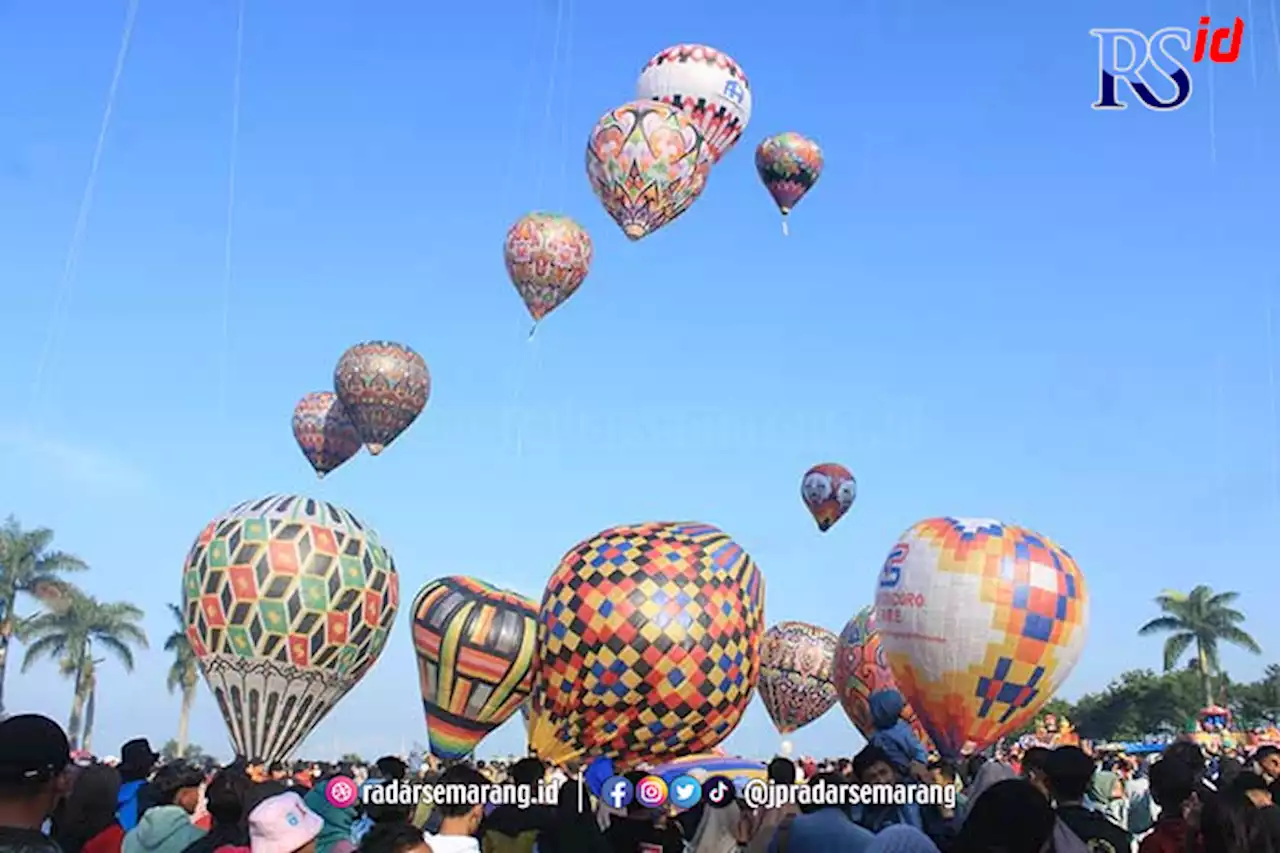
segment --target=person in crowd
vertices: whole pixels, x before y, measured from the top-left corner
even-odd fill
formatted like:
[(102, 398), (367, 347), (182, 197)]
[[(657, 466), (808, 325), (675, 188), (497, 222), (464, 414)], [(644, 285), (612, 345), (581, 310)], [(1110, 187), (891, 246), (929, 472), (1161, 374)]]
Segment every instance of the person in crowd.
[(184, 848), (183, 853), (215, 853), (225, 847), (236, 848), (248, 848), (249, 842), (246, 820), (248, 812), (246, 805), (249, 792), (253, 784), (242, 769), (229, 767), (217, 772), (205, 787), (204, 801), (210, 818), (210, 831)]
[(1025, 751), (1021, 759), (1020, 776), (1042, 792), (1046, 799), (1049, 795), (1047, 779), (1045, 768), (1048, 757), (1053, 750), (1040, 746), (1032, 746)]
[(1104, 761), (1102, 765), (1095, 771), (1085, 795), (1085, 806), (1102, 813), (1119, 826), (1127, 827), (1128, 822), (1127, 803), (1123, 796), (1123, 786), (1113, 761)]
[(5, 718), (0, 723), (0, 853), (59, 853), (59, 847), (40, 830), (67, 790), (66, 770), (70, 764), (70, 747), (65, 733), (57, 723), (41, 715), (24, 714)]
[(940, 758), (931, 761), (929, 765), (932, 778), (932, 784), (957, 789), (955, 809), (948, 809), (944, 811), (942, 816), (946, 819), (954, 818), (958, 814), (963, 813), (968, 801), (968, 794), (963, 791), (958, 769), (954, 762)]
[(1280, 809), (1274, 802), (1271, 791), (1262, 775), (1251, 771), (1240, 771), (1226, 789), (1233, 795), (1246, 797), (1259, 812), (1257, 817), (1262, 829), (1262, 833), (1273, 847), (1280, 852)]
[(157, 802), (154, 793), (148, 781), (160, 757), (151, 747), (147, 738), (136, 738), (122, 744), (118, 770), (122, 781), (118, 796), (117, 820), (126, 832), (136, 827), (143, 813)]
[(134, 828), (126, 832), (122, 845), (122, 853), (179, 853), (205, 833), (191, 822), (191, 816), (197, 806), (204, 777), (200, 770), (183, 761), (175, 761), (160, 767), (151, 783), (156, 804), (147, 808)]
[(1267, 830), (1263, 809), (1258, 808), (1248, 796), (1238, 791), (1225, 790), (1203, 800), (1198, 813), (1199, 832), (1203, 853), (1280, 853)]
[[(357, 817), (357, 810), (355, 805), (340, 807), (330, 801), (324, 786), (318, 785), (303, 795), (303, 800), (309, 809), (322, 818), (324, 826), (316, 838), (315, 847), (317, 853), (353, 853), (358, 846), (353, 836), (353, 826)], [(407, 825), (407, 821), (388, 822), (397, 826)], [(361, 841), (372, 828), (372, 824), (361, 836)]]
[[(778, 827), (786, 820), (793, 818), (800, 813), (796, 804), (788, 803), (774, 808), (764, 808), (742, 813), (742, 819), (745, 825), (739, 829), (739, 835), (747, 839), (746, 853), (767, 853), (769, 845)], [(797, 783), (797, 773), (795, 764), (789, 759), (784, 757), (776, 757), (767, 765), (766, 774), (768, 781), (779, 786), (789, 786)]]
[(1275, 801), (1280, 802), (1280, 747), (1268, 744), (1260, 747), (1253, 753), (1252, 760), (1256, 769), (1267, 781)]
[(1160, 814), (1151, 831), (1139, 844), (1139, 853), (1198, 853), (1198, 838), (1185, 818), (1187, 804), (1192, 800), (1195, 786), (1194, 772), (1185, 763), (1177, 761), (1159, 761), (1149, 771), (1149, 783), (1151, 798), (1160, 807)]
[[(849, 814), (856, 823), (873, 832), (878, 832), (891, 825), (906, 824), (924, 831), (924, 820), (919, 806), (915, 803), (895, 804), (869, 804), (859, 803), (850, 807)], [(859, 782), (868, 785), (895, 785), (901, 782), (899, 771), (890, 756), (880, 747), (870, 744), (853, 758), (853, 772)], [(836, 774), (827, 774), (833, 778)]]
[(394, 825), (385, 824), (370, 830), (364, 838), (359, 849), (360, 853), (431, 853), (420, 830), (409, 824)]
[[(434, 809), (441, 817), (440, 827), (435, 833), (424, 833), (426, 844), (431, 853), (480, 853), (480, 845), (475, 836), (483, 816), (483, 805), (478, 802), (474, 805), (462, 804), (440, 804)], [(440, 784), (476, 787), (487, 785), (489, 780), (475, 768), (464, 765), (455, 765), (446, 770), (439, 779)]]
[[(633, 799), (627, 807), (624, 815), (612, 817), (604, 834), (614, 853), (658, 853), (684, 853), (684, 839), (678, 823), (666, 820), (664, 815), (658, 814)], [(645, 772), (637, 770), (626, 774), (626, 778), (635, 786), (644, 778)]]
[(952, 853), (1050, 853), (1065, 853), (1054, 845), (1055, 816), (1049, 802), (1038, 789), (1025, 779), (1011, 778), (995, 782), (980, 793), (971, 794), (968, 812), (952, 846)]
[(554, 820), (549, 827), (539, 834), (535, 847), (536, 853), (611, 853), (611, 849), (592, 812), (590, 795), (582, 781), (572, 779), (563, 783), (558, 789)]
[(94, 764), (79, 770), (63, 808), (54, 823), (53, 836), (64, 853), (120, 853), (125, 832), (116, 818), (120, 777), (115, 768), (101, 764)]
[(889, 689), (874, 692), (868, 699), (870, 713), (876, 730), (869, 739), (869, 745), (879, 748), (889, 759), (891, 765), (901, 777), (914, 779), (921, 782), (931, 782), (927, 767), (928, 761), (927, 752), (909, 724), (902, 716), (906, 704), (901, 694), (897, 690)]
[(1183, 762), (1187, 767), (1191, 769), (1196, 780), (1196, 794), (1202, 800), (1217, 790), (1216, 785), (1206, 777), (1207, 762), (1205, 754), (1198, 744), (1190, 740), (1180, 740), (1169, 744), (1163, 751), (1161, 760), (1174, 760)]
[(249, 814), (248, 823), (251, 853), (315, 853), (316, 839), (323, 829), (324, 821), (307, 807), (299, 795), (292, 791), (286, 791), (268, 798), (257, 804)]
[(963, 784), (967, 789), (972, 784), (982, 766), (987, 760), (987, 756), (980, 752), (975, 752), (965, 757), (961, 773)]
[[(831, 805), (802, 807), (800, 814), (786, 817), (775, 831), (766, 853), (827, 853), (834, 850), (843, 853), (865, 853), (875, 837), (874, 833), (855, 822), (843, 807)], [(815, 773), (806, 784), (840, 784), (842, 779), (835, 773)], [(858, 762), (855, 757), (853, 771), (857, 772)]]
[(1049, 789), (1055, 801), (1056, 813), (1071, 831), (1095, 853), (1124, 853), (1131, 849), (1131, 840), (1127, 830), (1114, 823), (1103, 814), (1089, 809), (1084, 802), (1096, 771), (1095, 761), (1076, 746), (1060, 746), (1052, 751), (1046, 762), (1046, 771)]
[(939, 848), (930, 837), (915, 828), (905, 825), (896, 825), (887, 828), (874, 837), (867, 849), (867, 853), (940, 853)]
[(1010, 765), (999, 761), (987, 761), (980, 768), (967, 790), (969, 795), (967, 801), (967, 807), (959, 813), (960, 821), (967, 819), (968, 811), (972, 809), (978, 797), (987, 790), (999, 782), (1013, 779), (1017, 776)]
[[(524, 809), (519, 804), (501, 804), (483, 818), (480, 828), (481, 845), (484, 853), (531, 853), (539, 834), (550, 826), (555, 818), (555, 806), (535, 803)], [(532, 802), (537, 796), (546, 773), (545, 765), (538, 758), (528, 757), (515, 762), (508, 770), (511, 783), (521, 790), (528, 791)]]

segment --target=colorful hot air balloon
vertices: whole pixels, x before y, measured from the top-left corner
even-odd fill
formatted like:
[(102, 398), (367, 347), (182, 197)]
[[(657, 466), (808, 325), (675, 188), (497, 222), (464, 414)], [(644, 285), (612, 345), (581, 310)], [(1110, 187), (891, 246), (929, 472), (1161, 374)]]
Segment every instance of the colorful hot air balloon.
[(823, 169), (824, 161), (822, 151), (816, 143), (794, 132), (786, 132), (766, 139), (758, 147), (755, 154), (755, 165), (760, 178), (782, 213), (784, 235), (788, 232), (787, 217), (791, 211), (818, 180)]
[(380, 543), (376, 533), (339, 506), (306, 497), (275, 495), (238, 505), (206, 525), (186, 558), (183, 580), (183, 611), (187, 634), (209, 687), (220, 707), (237, 754), (269, 762), (285, 760), (345, 694), (357, 684), (383, 651), (398, 608), (398, 578), (392, 557)]
[(424, 409), (430, 394), (431, 378), (424, 358), (408, 347), (394, 342), (372, 341), (353, 346), (344, 353), (335, 368), (334, 383), (336, 394), (353, 419), (360, 436), (372, 455), (377, 455), (415, 421)]
[(955, 758), (967, 741), (980, 749), (1028, 723), (1068, 676), (1084, 648), (1087, 630), (1087, 597), (1083, 575), (1072, 557), (1054, 542), (1029, 530), (987, 519), (934, 518), (922, 521), (904, 533), (884, 564), (878, 583), (875, 621), (886, 659), (903, 696), (915, 710), (941, 754)]
[(586, 149), (586, 171), (593, 190), (609, 214), (631, 240), (638, 240), (678, 217), (694, 202), (705, 185), (711, 162), (703, 157), (704, 140), (694, 124), (676, 107), (653, 101), (636, 101), (605, 113), (591, 132)]
[(560, 762), (579, 754), (602, 755), (621, 760), (654, 760), (710, 750), (731, 733), (748, 705), (759, 669), (758, 649), (763, 618), (763, 577), (748, 554), (725, 533), (710, 525), (691, 522), (654, 522), (611, 528), (575, 546), (564, 557), (548, 582), (539, 615), (537, 679), (533, 695), (534, 719), (530, 742), (544, 760)]
[(362, 445), (361, 439), (349, 414), (333, 392), (313, 392), (304, 396), (295, 407), (292, 423), (294, 436), (304, 454), (321, 479), (358, 453)]
[(857, 485), (853, 474), (845, 467), (836, 463), (823, 463), (811, 467), (803, 477), (801, 494), (803, 500), (822, 532), (829, 530), (849, 509), (856, 499)]
[[(869, 739), (875, 730), (869, 705), (870, 694), (884, 690), (898, 690), (875, 628), (873, 607), (865, 607), (848, 622), (839, 637), (834, 658), (833, 677), (841, 705), (853, 724), (864, 737)], [(913, 709), (908, 704), (900, 716), (909, 723), (927, 751), (933, 751), (932, 743)]]
[(682, 111), (702, 134), (711, 162), (715, 163), (735, 145), (749, 123), (752, 107), (752, 96), (748, 80), (738, 64), (727, 55), (707, 46), (684, 44), (668, 48), (652, 58), (642, 71), (637, 87), (637, 100), (665, 102)]
[(593, 255), (592, 241), (586, 231), (572, 219), (554, 214), (534, 212), (523, 217), (509, 229), (504, 246), (504, 259), (508, 274), (536, 324), (541, 319), (568, 299), (581, 285), (588, 274)]
[(835, 704), (838, 698), (832, 675), (832, 667), (837, 638), (833, 633), (823, 628), (802, 622), (787, 621), (774, 626), (766, 632), (761, 644), (759, 694), (764, 705), (780, 734), (788, 734), (821, 717)]
[(431, 581), (420, 590), (413, 603), (413, 642), (417, 658), (420, 686), (432, 755), (444, 760), (457, 760), (466, 757), (487, 734), (507, 720), (526, 700), (532, 687), (535, 650), (537, 603), (470, 577), (452, 576)]

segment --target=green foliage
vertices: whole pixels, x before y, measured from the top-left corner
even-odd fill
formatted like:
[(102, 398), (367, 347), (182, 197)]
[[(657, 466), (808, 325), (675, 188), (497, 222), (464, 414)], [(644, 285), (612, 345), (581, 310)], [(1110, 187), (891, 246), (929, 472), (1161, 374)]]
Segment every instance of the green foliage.
[[(181, 756), (184, 760), (198, 764), (202, 763), (210, 756), (197, 744), (188, 744)], [(179, 757), (179, 749), (177, 740), (170, 738), (159, 751), (163, 761), (172, 761)]]
[(359, 755), (355, 753), (346, 753), (341, 756), (340, 761), (346, 763), (356, 765), (361, 765), (365, 764), (363, 758)]

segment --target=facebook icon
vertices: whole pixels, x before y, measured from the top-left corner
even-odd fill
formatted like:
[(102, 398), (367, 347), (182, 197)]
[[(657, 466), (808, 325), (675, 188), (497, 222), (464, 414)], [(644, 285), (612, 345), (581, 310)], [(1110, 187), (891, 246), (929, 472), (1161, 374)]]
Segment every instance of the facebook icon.
[(623, 776), (615, 776), (606, 780), (601, 789), (602, 796), (612, 808), (620, 810), (625, 808), (631, 803), (634, 793), (632, 783)]

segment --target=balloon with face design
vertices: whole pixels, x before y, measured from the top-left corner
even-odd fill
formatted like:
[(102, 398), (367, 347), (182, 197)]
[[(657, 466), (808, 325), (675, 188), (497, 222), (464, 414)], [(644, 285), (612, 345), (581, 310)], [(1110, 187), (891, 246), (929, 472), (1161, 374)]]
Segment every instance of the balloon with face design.
[(823, 463), (809, 468), (802, 481), (802, 498), (821, 531), (825, 532), (849, 510), (856, 498), (856, 479), (848, 469), (836, 463)]

